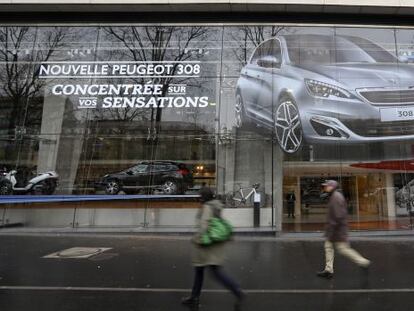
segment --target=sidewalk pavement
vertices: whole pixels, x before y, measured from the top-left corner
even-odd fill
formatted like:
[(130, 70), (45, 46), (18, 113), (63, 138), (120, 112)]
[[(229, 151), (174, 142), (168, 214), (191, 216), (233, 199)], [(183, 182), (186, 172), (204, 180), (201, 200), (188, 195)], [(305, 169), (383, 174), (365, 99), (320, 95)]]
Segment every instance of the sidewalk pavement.
[[(147, 311), (164, 310), (188, 310), (180, 304), (180, 298), (188, 294), (193, 277), (190, 257), (191, 247), (188, 236), (145, 236), (129, 234), (39, 234), (0, 235), (0, 294), (1, 310), (12, 311), (38, 310), (47, 311), (85, 310), (100, 311), (114, 310), (118, 311), (137, 310)], [(373, 262), (369, 277), (364, 277), (356, 266), (338, 255), (335, 264), (335, 277), (331, 280), (318, 279), (314, 273), (323, 267), (323, 244), (321, 239), (278, 239), (267, 237), (240, 237), (229, 244), (225, 268), (245, 289), (247, 296), (243, 310), (262, 311), (272, 310), (301, 311), (306, 310), (395, 311), (414, 311), (414, 281), (412, 276), (414, 271), (414, 237), (360, 237), (351, 244)], [(228, 292), (215, 283), (207, 276), (200, 310), (232, 310), (233, 298)], [(61, 251), (75, 247), (94, 247), (104, 252), (86, 258), (68, 258), (69, 253)], [(57, 258), (43, 258), (57, 251)], [(84, 255), (83, 250), (76, 249), (76, 255)]]

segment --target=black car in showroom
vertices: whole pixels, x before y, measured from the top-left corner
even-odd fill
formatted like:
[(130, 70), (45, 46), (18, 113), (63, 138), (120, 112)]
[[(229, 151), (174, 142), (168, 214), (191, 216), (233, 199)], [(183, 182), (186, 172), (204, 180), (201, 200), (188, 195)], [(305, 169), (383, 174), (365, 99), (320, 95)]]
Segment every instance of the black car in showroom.
[(156, 190), (168, 195), (182, 194), (189, 188), (193, 187), (193, 177), (191, 171), (182, 163), (167, 161), (155, 161), (151, 162), (141, 162), (122, 171), (105, 175), (97, 184), (97, 188), (103, 188), (106, 194), (113, 195), (118, 194), (121, 190), (127, 194), (142, 192), (147, 193), (152, 193)]

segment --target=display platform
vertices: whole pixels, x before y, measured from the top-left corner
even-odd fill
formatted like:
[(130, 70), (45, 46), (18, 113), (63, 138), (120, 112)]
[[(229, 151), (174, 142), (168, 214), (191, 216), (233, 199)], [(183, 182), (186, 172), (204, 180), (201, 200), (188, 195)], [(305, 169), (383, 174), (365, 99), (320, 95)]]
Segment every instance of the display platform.
[(48, 208), (52, 207), (55, 208), (116, 208), (146, 208), (150, 207), (175, 208), (194, 208), (199, 206), (198, 195), (24, 195), (20, 196), (4, 196), (0, 197), (0, 205), (7, 205), (7, 208), (37, 208), (41, 207)]

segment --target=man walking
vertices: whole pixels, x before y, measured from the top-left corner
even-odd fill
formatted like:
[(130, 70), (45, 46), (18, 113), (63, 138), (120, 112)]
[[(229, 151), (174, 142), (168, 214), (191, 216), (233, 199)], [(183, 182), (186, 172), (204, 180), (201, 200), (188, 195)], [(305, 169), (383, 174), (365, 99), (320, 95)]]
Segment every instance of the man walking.
[(324, 192), (328, 194), (329, 198), (327, 206), (328, 210), (328, 218), (326, 230), (325, 255), (326, 264), (324, 270), (317, 273), (317, 276), (329, 279), (333, 277), (334, 269), (333, 270), (334, 258), (334, 248), (341, 254), (360, 266), (363, 271), (367, 272), (370, 264), (369, 260), (361, 256), (358, 252), (351, 248), (348, 241), (347, 206), (346, 201), (342, 193), (338, 190), (339, 184), (334, 180), (328, 180), (321, 185), (324, 187)]

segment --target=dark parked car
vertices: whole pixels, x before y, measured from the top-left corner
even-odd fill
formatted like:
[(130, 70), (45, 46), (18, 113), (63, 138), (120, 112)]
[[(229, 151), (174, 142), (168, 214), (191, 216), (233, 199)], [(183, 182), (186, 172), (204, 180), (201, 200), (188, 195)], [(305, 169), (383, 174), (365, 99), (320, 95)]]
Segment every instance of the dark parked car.
[(237, 128), (247, 122), (274, 131), (278, 142), (282, 150), (287, 153), (296, 153), (305, 141), (310, 144), (349, 143), (369, 143), (391, 141), (414, 140), (414, 65), (403, 63), (394, 55), (382, 47), (362, 37), (339, 35), (335, 36), (314, 34), (291, 34), (278, 36), (260, 44), (253, 53), (248, 63), (241, 71), (237, 86), (235, 110)]
[(105, 175), (98, 184), (97, 186), (104, 189), (106, 194), (118, 194), (121, 190), (128, 194), (135, 193), (142, 191), (147, 193), (151, 193), (155, 190), (161, 191), (165, 194), (182, 194), (189, 188), (193, 186), (193, 179), (191, 171), (184, 164), (175, 162), (163, 161), (155, 161), (153, 162), (141, 162), (136, 165), (122, 171)]

